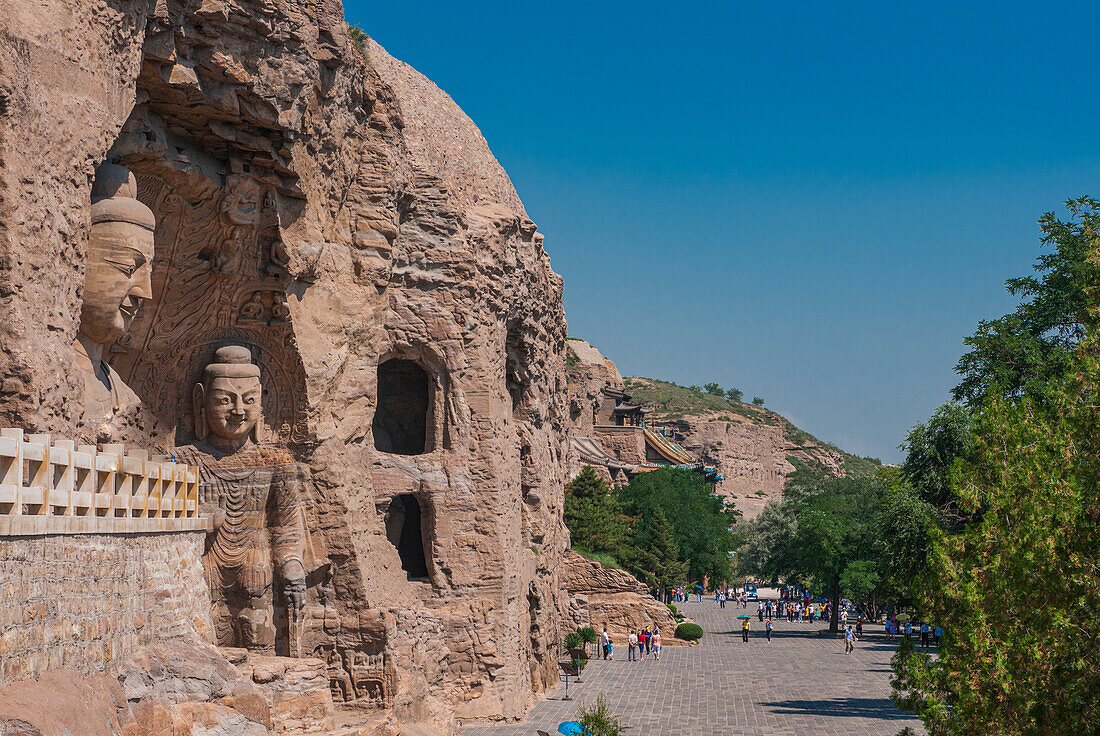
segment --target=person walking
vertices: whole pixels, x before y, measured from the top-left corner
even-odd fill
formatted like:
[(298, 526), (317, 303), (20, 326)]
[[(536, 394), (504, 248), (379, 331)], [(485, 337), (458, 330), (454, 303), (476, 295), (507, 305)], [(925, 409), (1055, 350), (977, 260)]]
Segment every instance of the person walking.
[(606, 625), (604, 625), (603, 630), (600, 636), (600, 642), (603, 659), (607, 660), (609, 658), (610, 650), (610, 640)]
[(723, 609), (725, 608), (726, 600), (726, 596), (725, 592), (719, 592), (718, 597), (719, 607)]
[(773, 627), (772, 620), (769, 618), (766, 623), (765, 626), (766, 639), (769, 644), (771, 642), (771, 638)]
[(842, 626), (847, 626), (848, 614), (846, 609), (843, 609), (840, 613), (840, 620)]
[(660, 634), (658, 632), (653, 635), (653, 645), (654, 657), (655, 661), (659, 661), (662, 647)]
[(749, 640), (750, 619), (744, 619), (742, 622), (742, 637), (743, 643), (747, 643)]
[(920, 639), (922, 648), (929, 648), (930, 628), (926, 621), (920, 624)]
[(628, 636), (628, 661), (637, 661), (636, 650), (638, 642), (637, 634), (632, 629)]
[(851, 654), (854, 650), (854, 634), (851, 626), (848, 626), (845, 632), (845, 654)]
[(862, 616), (857, 617), (856, 627), (855, 631), (857, 640), (862, 638), (863, 633), (863, 629)]

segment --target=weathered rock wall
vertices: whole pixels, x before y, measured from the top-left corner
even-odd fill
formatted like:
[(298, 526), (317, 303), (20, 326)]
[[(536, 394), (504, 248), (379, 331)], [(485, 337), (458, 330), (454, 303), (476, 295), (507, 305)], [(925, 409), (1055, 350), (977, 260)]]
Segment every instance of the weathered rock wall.
[(211, 638), (210, 601), (200, 562), (205, 534), (199, 531), (162, 534), (7, 537), (0, 540), (0, 686), (21, 679), (40, 676), (48, 670), (66, 668), (84, 674), (97, 674), (124, 660), (146, 644), (171, 639), (202, 641)]
[[(605, 627), (617, 647), (625, 646), (630, 631), (639, 631), (649, 626), (659, 626), (664, 644), (685, 644), (673, 636), (677, 625), (669, 609), (651, 596), (644, 584), (625, 571), (607, 568), (570, 550), (564, 560), (565, 584), (570, 596), (570, 614), (572, 627), (591, 626), (599, 632)], [(625, 650), (620, 649), (621, 655), (625, 658)]]
[(760, 415), (772, 417), (772, 423), (751, 421), (739, 415), (711, 415), (687, 416), (675, 421), (677, 438), (686, 449), (718, 467), (724, 476), (715, 489), (722, 496), (733, 500), (746, 519), (753, 519), (770, 499), (781, 497), (789, 475), (797, 470), (790, 461), (792, 457), (819, 465), (835, 476), (843, 475), (843, 459), (839, 452), (816, 444), (797, 444), (786, 438), (781, 416), (760, 409)]
[[(514, 190), (474, 125), (443, 92), (372, 42), (361, 50), (349, 39), (339, 3), (254, 0), (13, 0), (0, 15), (0, 383), (0, 424), (164, 450), (193, 441), (190, 389), (214, 347), (229, 340), (249, 347), (264, 377), (264, 443), (285, 447), (310, 469), (307, 522), (324, 565), (308, 579), (305, 649), (329, 662), (332, 681), (354, 680), (349, 701), (393, 709), (399, 718), (450, 728), (457, 717), (512, 718), (522, 715), (534, 695), (557, 680), (553, 650), (567, 602), (558, 575), (567, 537), (561, 518), (565, 421), (563, 286)], [(103, 425), (81, 424), (82, 390), (71, 360), (81, 297), (92, 171), (108, 158), (135, 172), (140, 198), (157, 216), (152, 298), (107, 359), (143, 402), (140, 411)], [(391, 359), (412, 361), (426, 373), (430, 397), (424, 453), (402, 454), (377, 450), (372, 422), (378, 403), (378, 366)], [(412, 495), (421, 510), (428, 577), (412, 580), (386, 530), (394, 498)]]

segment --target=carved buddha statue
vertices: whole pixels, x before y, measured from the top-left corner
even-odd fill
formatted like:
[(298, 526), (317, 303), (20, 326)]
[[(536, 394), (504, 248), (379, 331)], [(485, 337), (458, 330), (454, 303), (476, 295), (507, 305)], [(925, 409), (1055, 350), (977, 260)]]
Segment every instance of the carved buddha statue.
[(97, 168), (92, 191), (91, 219), (80, 325), (75, 348), (78, 366), (83, 370), (85, 381), (85, 419), (90, 422), (109, 420), (115, 413), (139, 404), (139, 399), (104, 359), (104, 350), (126, 333), (144, 301), (152, 297), (151, 268), (154, 252), (154, 216), (151, 210), (136, 199), (137, 191), (136, 179), (128, 169), (114, 164), (104, 164)]
[(198, 443), (175, 449), (175, 459), (200, 467), (200, 512), (214, 517), (215, 529), (209, 536), (203, 562), (214, 606), (214, 619), (219, 645), (244, 647), (270, 653), (275, 647), (274, 594), (278, 581), (292, 621), (305, 603), (307, 542), (300, 488), (308, 481), (308, 471), (283, 449), (260, 446), (257, 442), (261, 416), (260, 368), (251, 362), (249, 349), (237, 345), (219, 348), (193, 391), (194, 425)]

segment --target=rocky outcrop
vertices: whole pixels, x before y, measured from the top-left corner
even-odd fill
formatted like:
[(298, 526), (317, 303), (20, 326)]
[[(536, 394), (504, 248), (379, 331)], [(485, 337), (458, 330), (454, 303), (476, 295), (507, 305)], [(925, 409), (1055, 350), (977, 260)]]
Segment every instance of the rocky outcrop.
[[(319, 658), (342, 705), (451, 731), (457, 718), (518, 718), (538, 692), (557, 682), (554, 647), (567, 606), (559, 570), (568, 538), (561, 518), (565, 462), (565, 332), (561, 283), (514, 189), (476, 128), (445, 93), (371, 41), (358, 46), (349, 36), (338, 1), (224, 0), (12, 0), (0, 20), (0, 424), (93, 441), (122, 441), (158, 453), (197, 441), (191, 391), (216, 347), (228, 342), (247, 347), (263, 378), (261, 445), (308, 470), (302, 492), (311, 548), (304, 608), (291, 624), (284, 600), (274, 600), (277, 652)], [(105, 424), (84, 422), (84, 387), (74, 357), (86, 261), (93, 170), (107, 160), (136, 175), (137, 197), (156, 217), (150, 295), (125, 336), (104, 352), (112, 372), (140, 399), (140, 407)]]
[(83, 676), (73, 670), (53, 669), (37, 680), (24, 680), (0, 689), (0, 730), (30, 736), (62, 736), (66, 734), (108, 736), (257, 736), (332, 733), (337, 726), (324, 662), (315, 659), (253, 656), (242, 650), (218, 650), (200, 643), (175, 640), (139, 650), (116, 668), (117, 675)]
[(602, 393), (605, 388), (623, 389), (623, 380), (614, 363), (601, 354), (598, 349), (586, 341), (576, 338), (569, 338), (566, 343), (568, 352), (567, 365), (567, 382), (570, 428), (572, 433), (581, 436), (591, 436), (596, 422), (596, 413), (602, 399)]
[(605, 625), (615, 645), (623, 646), (630, 631), (639, 631), (650, 625), (660, 626), (663, 644), (686, 644), (673, 636), (677, 625), (668, 607), (655, 600), (644, 585), (626, 571), (609, 568), (569, 550), (564, 559), (564, 581), (570, 597), (570, 614), (572, 627), (591, 626), (599, 632)]
[(795, 442), (788, 438), (784, 419), (773, 412), (759, 410), (756, 417), (713, 413), (685, 416), (674, 421), (678, 439), (684, 447), (704, 460), (717, 466), (724, 477), (715, 488), (720, 495), (733, 500), (746, 519), (754, 518), (769, 500), (781, 496), (789, 477), (796, 469), (792, 459), (818, 467), (835, 476), (842, 476), (844, 457), (839, 451), (811, 441)]

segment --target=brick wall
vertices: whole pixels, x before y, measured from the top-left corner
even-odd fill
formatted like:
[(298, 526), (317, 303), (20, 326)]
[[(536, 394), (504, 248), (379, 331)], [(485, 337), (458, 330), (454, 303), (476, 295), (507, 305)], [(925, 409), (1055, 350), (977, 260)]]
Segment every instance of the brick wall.
[(103, 671), (144, 644), (175, 637), (211, 638), (210, 603), (201, 563), (205, 533), (199, 531), (161, 534), (0, 537), (0, 685), (38, 675), (50, 669), (66, 667), (87, 674)]

